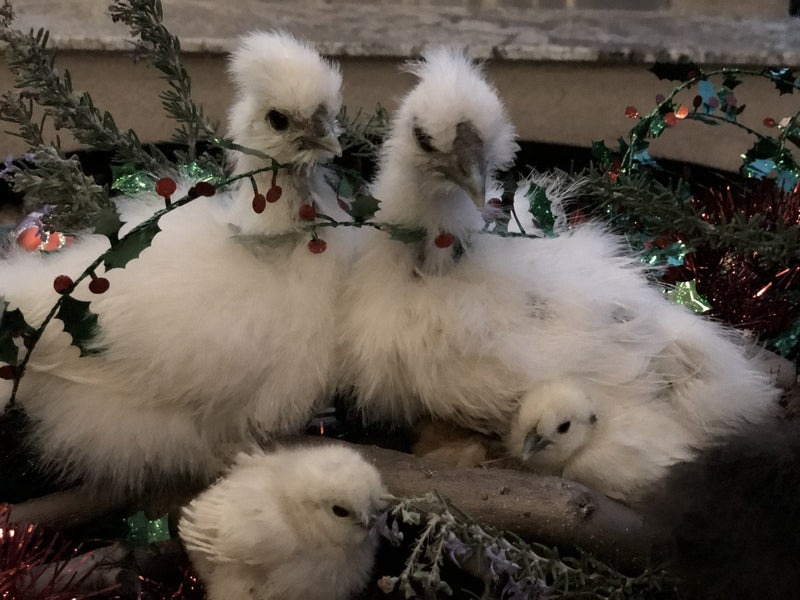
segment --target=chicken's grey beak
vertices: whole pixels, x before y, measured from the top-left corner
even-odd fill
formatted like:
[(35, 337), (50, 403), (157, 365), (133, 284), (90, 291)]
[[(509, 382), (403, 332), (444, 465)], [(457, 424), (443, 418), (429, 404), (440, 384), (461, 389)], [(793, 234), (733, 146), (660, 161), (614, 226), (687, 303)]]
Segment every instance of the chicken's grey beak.
[(443, 170), (443, 174), (467, 193), (479, 211), (483, 209), (485, 204), (486, 176), (486, 165), (483, 157), (484, 151), (484, 144), (474, 126), (469, 122), (460, 122), (456, 128), (456, 136), (453, 142), (451, 161)]
[(526, 435), (523, 444), (523, 460), (526, 460), (552, 443), (550, 440), (543, 438), (537, 431), (533, 430)]
[(483, 209), (485, 205), (486, 185), (486, 177), (485, 170), (477, 166), (472, 169), (462, 178), (456, 182), (461, 188), (465, 190), (479, 211)]
[(342, 149), (337, 137), (333, 131), (327, 131), (324, 135), (320, 136), (306, 135), (300, 137), (298, 141), (306, 148), (320, 149), (331, 153), (338, 157), (342, 156)]

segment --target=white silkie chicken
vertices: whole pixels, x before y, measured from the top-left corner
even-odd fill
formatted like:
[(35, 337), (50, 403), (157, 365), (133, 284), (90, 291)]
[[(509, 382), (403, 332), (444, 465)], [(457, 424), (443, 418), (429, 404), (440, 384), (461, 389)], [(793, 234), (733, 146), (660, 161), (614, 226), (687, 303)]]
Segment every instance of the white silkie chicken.
[[(188, 478), (209, 481), (256, 435), (267, 436), (299, 432), (333, 387), (331, 358), (335, 341), (333, 306), (350, 254), (339, 232), (324, 232), (327, 249), (312, 245), (302, 207), (311, 207), (344, 220), (332, 191), (324, 184), (318, 163), (339, 152), (334, 118), (340, 106), (341, 73), (306, 44), (285, 33), (256, 33), (245, 36), (232, 56), (230, 68), (238, 93), (230, 112), (230, 132), (235, 142), (294, 166), (278, 171), (276, 183), (283, 195), (259, 206), (248, 178), (236, 189), (199, 199), (164, 216), (151, 246), (125, 268), (96, 273), (110, 283), (105, 293), (92, 294), (81, 284), (73, 294), (76, 298), (91, 301), (90, 309), (99, 316), (99, 332), (91, 344), (98, 352), (81, 358), (57, 319), (47, 327), (20, 382), (18, 402), (32, 420), (31, 443), (46, 469), (69, 481), (80, 481), (111, 496), (133, 495)], [(109, 246), (104, 237), (87, 235), (54, 256), (10, 255), (0, 262), (0, 294), (13, 308), (20, 307), (31, 324), (38, 325), (57, 299), (52, 280), (61, 273), (75, 277)], [(238, 157), (237, 174), (272, 164), (248, 154)], [(123, 219), (139, 220), (135, 203), (153, 201), (145, 197), (122, 202)], [(272, 187), (272, 172), (254, 175), (261, 195)], [(10, 386), (2, 390), (6, 400)]]
[[(343, 382), (352, 385), (356, 406), (367, 420), (406, 426), (425, 416), (507, 438), (511, 426), (533, 430), (537, 424), (518, 412), (521, 398), (539, 398), (538, 387), (554, 381), (584, 387), (594, 402), (652, 406), (654, 411), (673, 416), (691, 443), (766, 415), (778, 392), (721, 328), (667, 302), (645, 276), (642, 263), (600, 225), (585, 224), (548, 239), (510, 238), (481, 233), (485, 178), (510, 163), (516, 148), (513, 129), (493, 88), (462, 53), (441, 49), (429, 52), (411, 68), (420, 80), (398, 108), (371, 193), (382, 202), (375, 221), (425, 233), (421, 239), (405, 243), (384, 232), (372, 232), (355, 264), (344, 295), (342, 329)], [(681, 443), (673, 459), (686, 457)], [(520, 457), (524, 448), (512, 447), (509, 452)]]
[(368, 530), (385, 492), (378, 471), (351, 448), (331, 446), (279, 450), (273, 453), (240, 454), (229, 473), (188, 505), (179, 524), (179, 535), (201, 579), (206, 584), (209, 600), (345, 600), (366, 585), (377, 547), (377, 535)]

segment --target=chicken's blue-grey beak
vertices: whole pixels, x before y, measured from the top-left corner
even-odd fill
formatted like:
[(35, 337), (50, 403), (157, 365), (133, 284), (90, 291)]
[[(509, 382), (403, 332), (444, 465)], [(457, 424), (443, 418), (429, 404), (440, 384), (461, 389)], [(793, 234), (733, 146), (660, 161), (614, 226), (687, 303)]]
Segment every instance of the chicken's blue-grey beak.
[(550, 440), (543, 438), (537, 431), (533, 430), (526, 435), (523, 444), (523, 460), (526, 460), (552, 443)]
[(338, 157), (342, 156), (342, 148), (334, 131), (328, 130), (322, 135), (307, 135), (301, 136), (298, 140), (303, 147), (311, 149), (320, 149), (331, 153)]
[(453, 142), (451, 160), (442, 169), (442, 174), (465, 191), (478, 209), (482, 210), (485, 204), (486, 184), (486, 165), (484, 157), (484, 144), (474, 126), (469, 122), (460, 122), (456, 128), (456, 136)]

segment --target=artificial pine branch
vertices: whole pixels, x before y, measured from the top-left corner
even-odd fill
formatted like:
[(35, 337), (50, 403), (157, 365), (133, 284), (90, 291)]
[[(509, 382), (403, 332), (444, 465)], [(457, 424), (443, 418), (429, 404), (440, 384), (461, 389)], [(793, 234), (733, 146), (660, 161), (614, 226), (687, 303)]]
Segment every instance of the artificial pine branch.
[(34, 97), (30, 93), (11, 90), (0, 96), (0, 120), (12, 123), (17, 126), (18, 131), (7, 131), (6, 133), (22, 138), (32, 149), (45, 145), (42, 129), (42, 124), (34, 122)]
[(24, 194), (24, 210), (29, 213), (46, 205), (51, 206), (48, 217), (48, 225), (62, 233), (73, 234), (94, 226), (103, 212), (114, 210), (106, 188), (95, 183), (93, 179), (85, 174), (77, 157), (64, 158), (54, 147), (41, 146), (31, 154), (35, 166), (11, 167), (5, 176), (12, 181), (15, 190)]
[[(15, 78), (15, 86), (35, 101), (53, 121), (55, 129), (68, 128), (78, 141), (96, 148), (114, 151), (121, 162), (134, 162), (141, 168), (151, 171), (157, 171), (164, 168), (159, 161), (145, 151), (134, 131), (130, 130), (126, 132), (119, 129), (110, 113), (101, 111), (95, 107), (88, 93), (74, 90), (69, 72), (65, 70), (62, 77), (54, 66), (54, 52), (47, 48), (48, 33), (41, 28), (37, 33), (23, 33), (12, 27), (13, 15), (10, 3), (6, 0), (0, 14), (0, 40), (6, 42), (5, 53), (6, 61)], [(15, 112), (0, 118), (14, 121)]]
[(212, 139), (217, 136), (218, 124), (211, 121), (204, 113), (203, 109), (191, 100), (191, 80), (181, 60), (180, 41), (163, 24), (163, 12), (160, 0), (118, 0), (108, 7), (113, 21), (122, 21), (131, 28), (131, 35), (141, 39), (136, 48), (137, 55), (149, 59), (155, 67), (162, 72), (161, 78), (168, 84), (168, 89), (161, 93), (162, 104), (168, 116), (180, 125), (172, 139), (176, 143), (187, 146), (190, 161), (195, 161), (196, 145), (198, 141)]
[(590, 210), (603, 218), (611, 220), (612, 224), (629, 234), (644, 234), (654, 238), (678, 231), (684, 244), (692, 249), (706, 244), (715, 247), (728, 247), (732, 253), (742, 256), (758, 256), (763, 265), (770, 267), (780, 267), (796, 262), (800, 252), (800, 235), (795, 227), (787, 226), (779, 222), (771, 224), (757, 217), (748, 218), (744, 215), (733, 216), (713, 225), (703, 218), (690, 200), (685, 182), (673, 187), (659, 182), (645, 173), (621, 174), (614, 183), (608, 177), (594, 170), (588, 170), (582, 174), (586, 181), (581, 193)]
[(342, 129), (339, 139), (343, 152), (350, 156), (375, 160), (385, 137), (388, 133), (389, 125), (389, 114), (380, 104), (376, 104), (375, 111), (370, 114), (365, 114), (361, 109), (352, 117), (347, 113), (347, 109), (344, 105), (338, 114), (337, 119)]

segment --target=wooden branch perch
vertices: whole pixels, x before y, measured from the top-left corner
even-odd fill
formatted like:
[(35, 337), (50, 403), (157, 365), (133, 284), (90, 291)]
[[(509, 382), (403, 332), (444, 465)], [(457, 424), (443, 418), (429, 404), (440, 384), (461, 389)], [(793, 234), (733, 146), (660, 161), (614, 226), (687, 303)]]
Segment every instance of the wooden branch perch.
[[(375, 446), (353, 445), (359, 452), (380, 471), (389, 492), (397, 497), (416, 497), (435, 490), (481, 524), (512, 532), (524, 540), (567, 549), (582, 548), (604, 561), (623, 570), (643, 566), (652, 553), (658, 538), (655, 531), (646, 526), (641, 516), (633, 510), (577, 483), (554, 477), (542, 477), (516, 469), (471, 467), (448, 467), (434, 461)], [(80, 488), (68, 490), (11, 507), (13, 519), (47, 526), (70, 527), (120, 508)], [(292, 439), (288, 445), (341, 444), (346, 442), (324, 437), (305, 436)], [(164, 499), (158, 499), (158, 506), (166, 506)], [(174, 502), (176, 506), (188, 499)]]
[[(444, 467), (439, 463), (412, 455), (373, 446), (357, 445), (358, 451), (380, 471), (389, 493), (401, 497), (420, 496), (435, 490), (480, 523), (511, 532), (528, 541), (568, 548), (582, 548), (604, 561), (621, 568), (644, 565), (658, 541), (657, 532), (646, 525), (641, 515), (625, 505), (592, 491), (580, 484), (555, 477), (545, 477), (514, 469), (471, 467)], [(301, 443), (332, 443), (329, 438), (307, 438)]]

